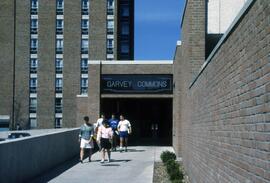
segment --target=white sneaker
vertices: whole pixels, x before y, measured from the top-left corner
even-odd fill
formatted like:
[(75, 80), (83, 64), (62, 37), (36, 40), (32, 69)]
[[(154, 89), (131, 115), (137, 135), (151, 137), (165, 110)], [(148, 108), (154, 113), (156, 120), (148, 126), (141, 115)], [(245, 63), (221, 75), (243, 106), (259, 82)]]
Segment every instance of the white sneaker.
[(100, 162), (100, 163), (104, 163), (104, 159), (103, 158)]

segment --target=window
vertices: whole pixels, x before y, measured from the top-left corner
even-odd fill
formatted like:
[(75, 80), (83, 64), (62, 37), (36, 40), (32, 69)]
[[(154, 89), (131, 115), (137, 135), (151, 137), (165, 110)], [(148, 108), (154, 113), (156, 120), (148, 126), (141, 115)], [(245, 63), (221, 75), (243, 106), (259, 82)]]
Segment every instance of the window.
[(82, 25), (81, 29), (82, 27), (82, 34), (88, 34), (88, 30), (89, 22), (87, 19), (82, 19), (81, 25), (82, 23), (81, 27)]
[(87, 0), (82, 0), (82, 14), (84, 15), (88, 15), (89, 13), (89, 1)]
[(30, 78), (30, 93), (36, 93), (37, 91), (37, 78)]
[(58, 15), (62, 15), (63, 13), (64, 5), (64, 1), (62, 0), (57, 0), (56, 9), (57, 16)]
[(124, 54), (128, 54), (129, 52), (129, 46), (128, 42), (124, 41), (126, 42), (121, 42), (121, 53)]
[(30, 62), (30, 73), (37, 73), (38, 62), (37, 59), (31, 59)]
[(56, 78), (56, 93), (62, 93), (63, 83), (63, 79), (61, 78)]
[(38, 24), (38, 20), (36, 19), (31, 19), (31, 34), (37, 34)]
[(55, 65), (56, 63), (56, 73), (58, 74), (62, 73), (63, 67), (63, 59), (61, 58), (57, 58), (56, 61)]
[(81, 53), (83, 54), (87, 54), (88, 52), (88, 39), (82, 39), (81, 46)]
[(129, 6), (127, 5), (121, 5), (121, 10), (120, 8), (121, 14), (121, 16), (124, 17), (128, 17), (129, 15)]
[(108, 39), (107, 42), (107, 54), (112, 54), (113, 52), (114, 44), (114, 40), (112, 39)]
[(55, 127), (57, 128), (61, 128), (62, 126), (62, 118), (55, 118)]
[(31, 14), (34, 14), (32, 15), (37, 14), (38, 8), (38, 1), (36, 0), (31, 0)]
[(81, 78), (81, 94), (87, 94), (88, 92), (88, 78)]
[(109, 34), (113, 34), (114, 28), (114, 21), (112, 20), (108, 20), (107, 25), (107, 33)]
[(121, 29), (121, 34), (124, 35), (129, 35), (129, 23), (127, 22), (122, 22)]
[(82, 59), (81, 62), (81, 73), (88, 73), (88, 59)]
[(59, 34), (63, 34), (63, 30), (64, 22), (62, 19), (57, 19), (56, 22), (56, 33)]
[(57, 39), (56, 42), (56, 53), (59, 54), (63, 53), (63, 39)]
[(109, 15), (113, 15), (114, 13), (114, 0), (108, 0), (107, 3), (107, 14)]
[(32, 113), (36, 113), (37, 109), (37, 99), (35, 98), (30, 98), (29, 112)]
[(37, 119), (35, 118), (30, 118), (30, 127), (32, 128), (36, 128), (37, 126)]
[(62, 98), (56, 98), (55, 101), (55, 113), (62, 113), (62, 106), (63, 108), (62, 103)]
[(30, 52), (33, 54), (37, 53), (38, 45), (38, 40), (36, 39), (31, 39)]

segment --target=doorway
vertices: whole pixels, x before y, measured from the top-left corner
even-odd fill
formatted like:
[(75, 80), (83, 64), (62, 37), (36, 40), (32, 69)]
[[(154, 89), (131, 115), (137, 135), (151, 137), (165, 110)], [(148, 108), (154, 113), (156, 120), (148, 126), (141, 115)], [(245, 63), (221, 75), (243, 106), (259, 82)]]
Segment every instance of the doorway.
[(119, 115), (122, 114), (131, 122), (132, 128), (132, 133), (129, 138), (129, 145), (161, 145), (172, 146), (172, 98), (103, 98), (101, 101), (101, 112), (103, 112), (107, 118), (111, 118), (110, 117), (113, 112), (119, 120)]

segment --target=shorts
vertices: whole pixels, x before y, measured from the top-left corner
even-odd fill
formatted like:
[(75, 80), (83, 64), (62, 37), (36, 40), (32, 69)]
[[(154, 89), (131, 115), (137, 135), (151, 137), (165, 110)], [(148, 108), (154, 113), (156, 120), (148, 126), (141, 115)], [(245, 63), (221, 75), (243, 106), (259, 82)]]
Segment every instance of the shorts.
[(120, 138), (127, 138), (128, 136), (128, 131), (120, 131), (119, 134)]
[(86, 140), (82, 138), (81, 137), (80, 148), (85, 148), (89, 149), (90, 148), (94, 148), (93, 140), (92, 139), (89, 143), (89, 140)]
[(107, 149), (111, 149), (111, 143), (109, 139), (105, 138), (101, 138), (100, 143), (101, 148)]

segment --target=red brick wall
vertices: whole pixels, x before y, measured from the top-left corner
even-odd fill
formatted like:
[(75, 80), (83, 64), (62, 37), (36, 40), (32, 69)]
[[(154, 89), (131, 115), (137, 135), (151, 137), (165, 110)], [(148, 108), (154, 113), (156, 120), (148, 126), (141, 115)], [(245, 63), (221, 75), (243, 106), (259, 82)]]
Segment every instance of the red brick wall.
[[(182, 50), (185, 56), (181, 59), (181, 79), (183, 90), (181, 98), (180, 119), (182, 138), (182, 154), (185, 168), (192, 182), (205, 182), (209, 183), (224, 182), (270, 182), (270, 4), (268, 0), (256, 0), (255, 2), (239, 22), (207, 66), (190, 89), (187, 87), (190, 82), (190, 72), (195, 65), (192, 65), (193, 55), (190, 51), (198, 48), (191, 48), (190, 41), (186, 46), (183, 40)], [(185, 40), (194, 39), (191, 32), (184, 37)], [(185, 24), (183, 24), (184, 35), (185, 33)]]

